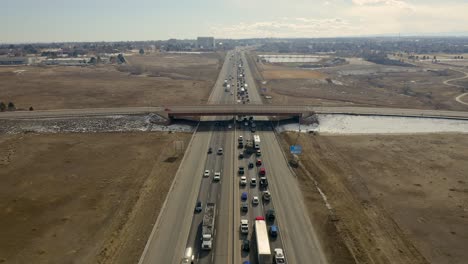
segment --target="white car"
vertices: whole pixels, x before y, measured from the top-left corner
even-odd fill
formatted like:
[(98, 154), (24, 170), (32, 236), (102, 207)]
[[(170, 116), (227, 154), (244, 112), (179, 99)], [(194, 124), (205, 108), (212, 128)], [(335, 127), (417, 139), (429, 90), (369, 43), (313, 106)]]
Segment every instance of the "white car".
[(217, 153), (218, 155), (222, 155), (223, 153), (223, 148), (218, 148)]
[(247, 181), (246, 176), (242, 176), (240, 179), (240, 185), (243, 186), (247, 185)]
[(243, 219), (241, 220), (240, 229), (242, 234), (248, 234), (249, 232), (249, 223), (247, 219)]
[(253, 196), (252, 200), (252, 204), (254, 205), (258, 205), (259, 204), (259, 200), (258, 196)]
[(283, 250), (279, 248), (275, 248), (274, 250), (275, 254), (275, 263), (280, 264), (285, 263), (285, 259), (284, 255)]
[(256, 186), (257, 182), (256, 178), (252, 178), (250, 182), (251, 187), (252, 186)]
[(263, 195), (262, 196), (265, 201), (269, 201), (271, 199), (271, 195), (269, 191), (263, 191)]
[(220, 179), (221, 172), (220, 174), (220, 172), (216, 172), (215, 171), (213, 180), (215, 181), (219, 181)]
[(205, 170), (203, 176), (205, 177), (209, 177), (210, 175), (210, 170)]

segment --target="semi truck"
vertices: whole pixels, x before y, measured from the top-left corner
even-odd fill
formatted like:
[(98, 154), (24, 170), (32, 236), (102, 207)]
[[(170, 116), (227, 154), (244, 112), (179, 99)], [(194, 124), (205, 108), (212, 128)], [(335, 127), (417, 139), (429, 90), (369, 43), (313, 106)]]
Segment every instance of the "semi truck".
[(203, 218), (202, 227), (202, 249), (205, 250), (211, 250), (213, 242), (214, 231), (215, 221), (215, 211), (216, 207), (215, 203), (207, 203), (205, 210), (205, 213)]
[(272, 259), (269, 242), (267, 230), (267, 226), (265, 220), (256, 220), (255, 223), (256, 245), (257, 243), (257, 253), (258, 263), (261, 264), (272, 264)]

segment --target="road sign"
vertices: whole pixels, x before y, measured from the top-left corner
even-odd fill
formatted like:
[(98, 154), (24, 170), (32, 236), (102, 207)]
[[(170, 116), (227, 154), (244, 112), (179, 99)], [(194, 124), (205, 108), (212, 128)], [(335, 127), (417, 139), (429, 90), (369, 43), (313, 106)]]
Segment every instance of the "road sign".
[(290, 149), (291, 154), (301, 154), (302, 152), (302, 146), (298, 145), (292, 145), (291, 144)]

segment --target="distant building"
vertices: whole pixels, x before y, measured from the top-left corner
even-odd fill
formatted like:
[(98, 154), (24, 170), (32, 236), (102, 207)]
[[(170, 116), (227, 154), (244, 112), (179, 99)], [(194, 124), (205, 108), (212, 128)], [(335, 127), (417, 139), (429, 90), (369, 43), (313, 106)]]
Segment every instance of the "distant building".
[(36, 58), (34, 57), (0, 57), (0, 65), (28, 65), (32, 64), (36, 62)]
[(197, 45), (198, 49), (207, 50), (213, 50), (215, 47), (215, 42), (214, 37), (198, 37), (197, 40)]
[(48, 65), (53, 65), (72, 66), (78, 66), (87, 65), (90, 59), (91, 58), (82, 57), (84, 58), (61, 58), (49, 59), (42, 61), (43, 64)]

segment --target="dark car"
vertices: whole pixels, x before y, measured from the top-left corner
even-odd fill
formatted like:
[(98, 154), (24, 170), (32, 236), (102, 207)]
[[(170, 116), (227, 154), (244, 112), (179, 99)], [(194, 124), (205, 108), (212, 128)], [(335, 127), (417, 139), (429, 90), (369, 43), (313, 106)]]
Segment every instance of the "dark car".
[(245, 173), (244, 168), (243, 166), (239, 166), (238, 173), (240, 175), (244, 175), (244, 171)]
[(242, 203), (241, 206), (241, 211), (244, 212), (248, 212), (248, 204), (246, 203)]
[(195, 212), (198, 213), (200, 213), (202, 211), (203, 207), (202, 203), (201, 201), (197, 201), (195, 208)]
[(248, 167), (249, 168), (254, 168), (254, 163), (253, 162), (249, 162)]
[(241, 152), (238, 157), (239, 159), (243, 159), (244, 158), (244, 154)]
[(266, 219), (270, 222), (274, 222), (276, 217), (275, 211), (273, 209), (269, 209), (266, 214)]
[(250, 249), (250, 241), (248, 239), (244, 239), (242, 242), (242, 250), (247, 251), (251, 250)]
[(211, 154), (212, 152), (212, 147), (209, 147), (208, 152), (208, 154)]

